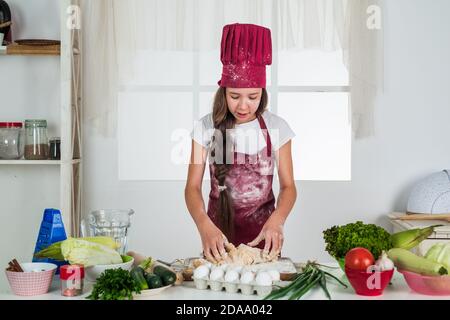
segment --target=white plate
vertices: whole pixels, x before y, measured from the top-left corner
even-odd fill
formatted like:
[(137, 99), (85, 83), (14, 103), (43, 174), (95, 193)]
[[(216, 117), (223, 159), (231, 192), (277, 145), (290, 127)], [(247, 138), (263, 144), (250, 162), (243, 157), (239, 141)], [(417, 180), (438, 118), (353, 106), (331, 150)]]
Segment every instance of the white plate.
[(138, 300), (140, 299), (144, 299), (147, 297), (149, 297), (154, 296), (159, 294), (168, 288), (172, 286), (173, 285), (169, 285), (167, 286), (166, 286), (158, 288), (145, 290), (141, 290), (141, 294), (135, 294), (133, 295), (134, 299)]

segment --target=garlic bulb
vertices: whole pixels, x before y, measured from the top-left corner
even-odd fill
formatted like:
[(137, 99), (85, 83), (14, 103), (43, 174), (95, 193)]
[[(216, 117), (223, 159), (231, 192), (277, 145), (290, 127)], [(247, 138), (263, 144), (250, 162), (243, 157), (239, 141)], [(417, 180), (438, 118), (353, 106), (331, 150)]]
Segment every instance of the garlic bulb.
[(375, 264), (380, 270), (381, 271), (386, 271), (394, 269), (394, 265), (393, 261), (389, 259), (386, 252), (384, 251), (383, 250), (382, 254), (376, 262)]

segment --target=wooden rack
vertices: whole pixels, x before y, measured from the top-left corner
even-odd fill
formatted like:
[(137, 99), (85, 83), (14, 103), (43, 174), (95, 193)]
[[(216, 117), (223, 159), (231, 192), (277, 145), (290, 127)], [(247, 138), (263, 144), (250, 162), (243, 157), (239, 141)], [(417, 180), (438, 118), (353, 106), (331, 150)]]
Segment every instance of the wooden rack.
[(8, 45), (6, 49), (6, 54), (9, 55), (60, 55), (61, 51), (61, 49), (60, 45), (51, 45), (39, 46), (21, 45), (13, 43), (13, 44)]

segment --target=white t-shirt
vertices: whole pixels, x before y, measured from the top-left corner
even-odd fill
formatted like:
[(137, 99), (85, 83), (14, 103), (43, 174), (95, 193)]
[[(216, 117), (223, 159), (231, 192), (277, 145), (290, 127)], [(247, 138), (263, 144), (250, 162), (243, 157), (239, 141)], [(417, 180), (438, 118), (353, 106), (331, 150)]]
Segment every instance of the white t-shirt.
[[(261, 131), (258, 119), (255, 119), (249, 122), (241, 124), (236, 124), (234, 129), (231, 129), (230, 134), (233, 145), (235, 145), (235, 151), (251, 155), (257, 153), (266, 146), (266, 142), (262, 131)], [(276, 151), (295, 136), (294, 132), (286, 121), (279, 116), (274, 114), (269, 111), (265, 111), (262, 116), (266, 124), (272, 145), (272, 152)], [(214, 131), (212, 112), (203, 117), (195, 123), (194, 128), (191, 134), (192, 139), (206, 148), (209, 148)]]

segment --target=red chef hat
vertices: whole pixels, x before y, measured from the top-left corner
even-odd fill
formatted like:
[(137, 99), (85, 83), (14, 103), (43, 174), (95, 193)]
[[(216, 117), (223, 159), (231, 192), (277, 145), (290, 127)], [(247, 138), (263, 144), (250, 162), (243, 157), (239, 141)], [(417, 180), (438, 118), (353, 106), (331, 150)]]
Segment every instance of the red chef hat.
[(223, 65), (222, 78), (218, 83), (220, 87), (243, 88), (266, 88), (266, 65), (271, 65), (272, 61), (272, 52), (271, 33), (270, 29), (261, 26), (250, 24), (241, 24), (237, 23), (224, 26), (222, 35), (221, 46), (221, 61)]

